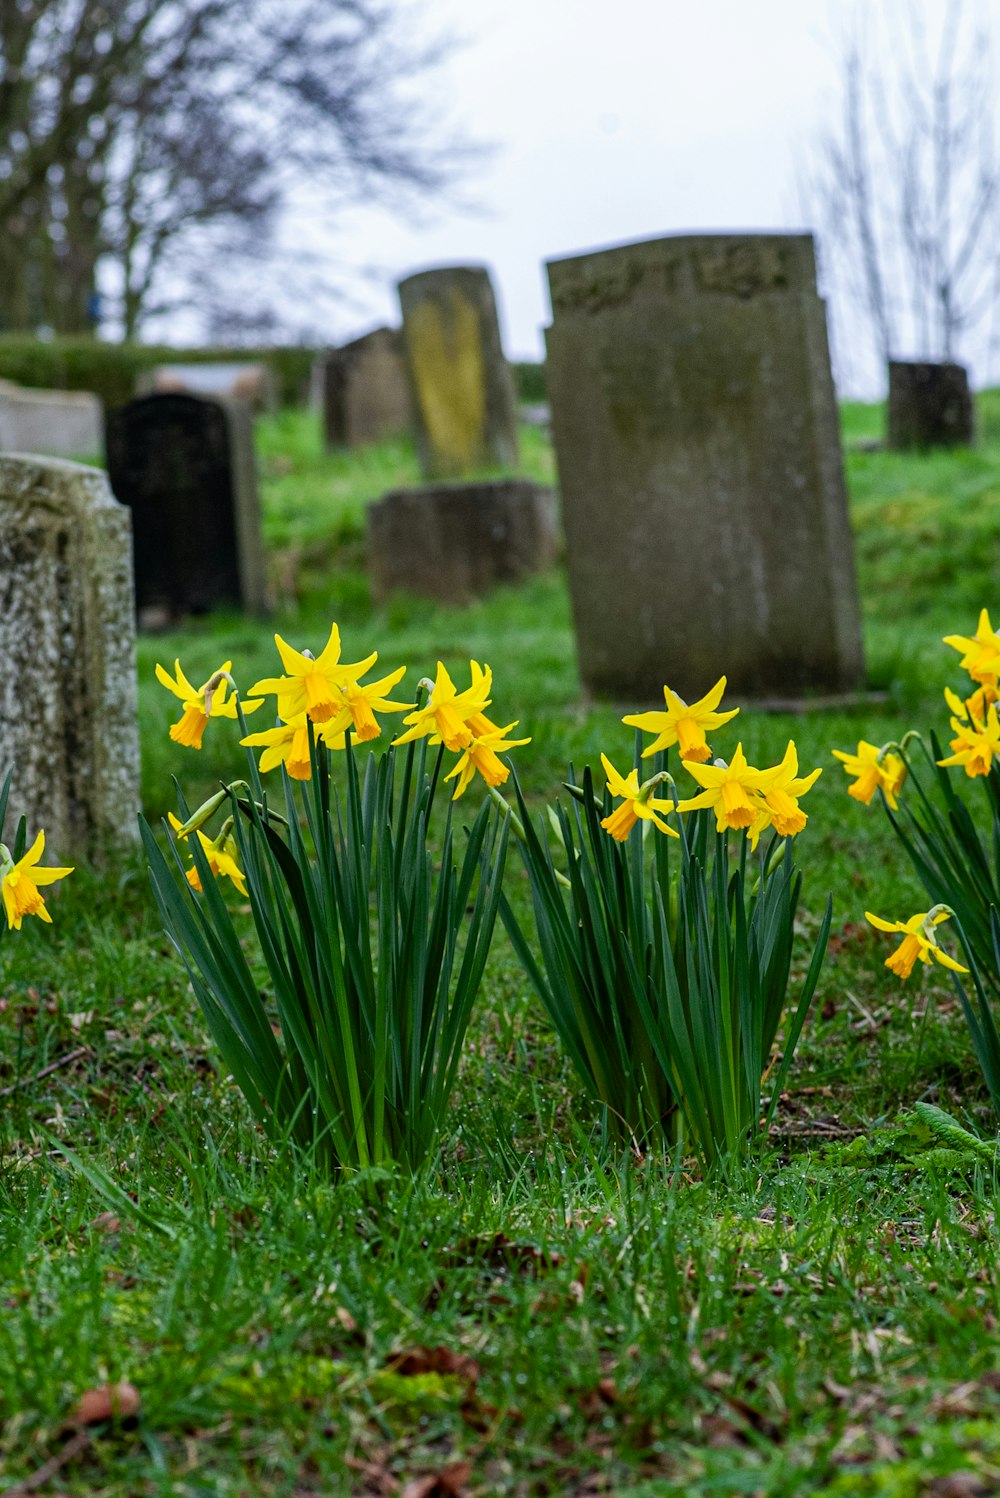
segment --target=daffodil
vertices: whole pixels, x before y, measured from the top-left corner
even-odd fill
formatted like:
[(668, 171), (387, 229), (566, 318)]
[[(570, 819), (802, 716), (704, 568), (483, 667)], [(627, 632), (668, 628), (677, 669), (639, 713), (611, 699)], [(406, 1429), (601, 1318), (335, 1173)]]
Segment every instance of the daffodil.
[[(471, 686), (459, 694), (444, 664), (439, 661), (435, 681), (422, 683), (429, 688), (427, 702), (403, 720), (406, 731), (393, 741), (396, 746), (424, 737), (430, 737), (431, 743), (440, 742), (452, 753), (467, 748), (476, 735), (470, 721), (476, 721), (490, 703), (489, 693), (492, 681), (490, 667), (481, 668), (476, 661), (470, 661)], [(483, 719), (492, 732), (496, 726)]]
[(976, 722), (975, 718), (964, 721), (957, 717), (952, 717), (951, 726), (955, 736), (950, 743), (953, 754), (936, 762), (941, 766), (963, 765), (969, 778), (989, 774), (994, 759), (1000, 755), (1000, 721), (998, 721), (997, 709), (994, 705), (989, 707), (983, 722)]
[(679, 837), (679, 833), (666, 822), (661, 814), (668, 814), (674, 810), (674, 801), (655, 797), (651, 792), (666, 779), (658, 774), (640, 786), (637, 769), (633, 768), (626, 777), (622, 777), (603, 753), (601, 759), (609, 788), (614, 796), (622, 798), (622, 804), (601, 822), (602, 827), (616, 840), (623, 843), (638, 820), (650, 821), (661, 831), (670, 836)]
[(689, 705), (667, 686), (663, 688), (667, 712), (657, 711), (627, 716), (622, 720), (624, 724), (658, 736), (642, 753), (645, 759), (675, 744), (679, 747), (680, 756), (684, 761), (704, 762), (712, 756), (706, 740), (706, 733), (719, 727), (736, 716), (739, 708), (722, 713), (716, 711), (726, 687), (727, 678), (723, 676), (704, 697)]
[(953, 635), (945, 637), (943, 642), (962, 653), (961, 665), (975, 681), (995, 685), (1000, 669), (1000, 639), (992, 627), (987, 609), (982, 608), (975, 636), (969, 637)]
[(272, 728), (247, 735), (240, 742), (243, 747), (262, 747), (264, 751), (259, 762), (260, 772), (265, 773), (283, 763), (290, 777), (299, 780), (309, 780), (311, 776), (311, 763), (307, 717), (304, 711), (296, 715), (288, 722)]
[(981, 727), (984, 721), (990, 706), (999, 700), (995, 684), (981, 684), (968, 698), (963, 698), (949, 688), (944, 689), (945, 699), (953, 717), (963, 722), (971, 722)]
[(718, 759), (711, 765), (688, 762), (687, 769), (694, 779), (705, 788), (700, 794), (680, 802), (677, 809), (681, 812), (710, 807), (715, 811), (717, 830), (752, 828), (765, 808), (762, 792), (776, 781), (780, 767), (762, 771), (749, 765), (742, 750), (742, 745), (738, 744), (731, 763)]
[(491, 731), (473, 738), (463, 751), (454, 769), (445, 777), (445, 781), (458, 780), (452, 800), (457, 800), (465, 792), (477, 771), (489, 787), (498, 787), (509, 778), (509, 768), (500, 761), (498, 754), (530, 743), (530, 737), (519, 740), (507, 740), (505, 736), (518, 725), (516, 721), (502, 727), (492, 727)]
[(789, 741), (784, 757), (773, 779), (759, 790), (765, 809), (762, 813), (761, 831), (765, 825), (773, 825), (779, 836), (795, 836), (805, 827), (807, 815), (799, 806), (799, 800), (812, 786), (822, 772), (819, 767), (803, 778), (798, 778), (797, 750), (793, 741)]
[(337, 691), (341, 705), (337, 714), (324, 725), (324, 732), (340, 733), (350, 727), (359, 743), (378, 737), (382, 731), (374, 713), (395, 713), (412, 711), (414, 703), (393, 702), (385, 694), (402, 678), (406, 670), (405, 666), (376, 681), (365, 685), (351, 681)]
[[(170, 739), (184, 746), (200, 750), (204, 732), (210, 717), (223, 717), (233, 719), (237, 718), (237, 701), (235, 693), (230, 695), (232, 661), (225, 661), (199, 689), (195, 689), (185, 675), (177, 658), (173, 677), (158, 663), (154, 670), (159, 682), (183, 702), (184, 708), (181, 718), (169, 730)], [(242, 702), (245, 716), (262, 706), (262, 700), (251, 698)]]
[(905, 922), (900, 921), (890, 922), (866, 911), (866, 918), (872, 926), (881, 931), (903, 934), (904, 939), (886, 961), (884, 965), (904, 980), (909, 976), (916, 961), (930, 966), (932, 960), (953, 971), (967, 973), (968, 969), (951, 957), (938, 946), (934, 932), (936, 927), (949, 918), (952, 913), (947, 907), (937, 905), (928, 912), (918, 913)]
[(6, 847), (0, 843), (0, 869), (2, 873), (2, 897), (9, 929), (20, 929), (25, 915), (35, 915), (45, 923), (52, 923), (39, 888), (52, 884), (73, 872), (73, 867), (47, 868), (38, 866), (45, 846), (45, 834), (41, 830), (30, 849), (16, 863)]
[[(213, 840), (199, 829), (194, 829), (207, 859), (210, 870), (214, 877), (228, 877), (243, 896), (248, 894), (245, 876), (237, 861), (238, 851), (231, 829), (232, 821), (228, 818), (217, 838)], [(186, 872), (186, 877), (192, 888), (200, 892), (203, 885), (197, 868), (193, 863)], [(183, 832), (183, 825), (175, 815), (170, 813), (167, 819), (180, 840), (191, 834)]]
[(341, 642), (337, 624), (332, 624), (328, 641), (318, 658), (295, 650), (279, 634), (273, 637), (287, 675), (262, 679), (251, 689), (253, 694), (274, 694), (277, 698), (277, 715), (288, 724), (304, 713), (316, 724), (325, 723), (339, 712), (343, 706), (342, 690), (350, 684), (356, 684), (378, 659), (377, 651), (358, 663), (340, 665)]
[(905, 763), (901, 756), (889, 750), (861, 740), (854, 755), (837, 749), (832, 751), (835, 757), (842, 761), (846, 773), (855, 777), (854, 783), (848, 787), (848, 792), (853, 798), (866, 805), (870, 803), (876, 792), (881, 789), (890, 808), (897, 809), (897, 796), (905, 780), (907, 772)]

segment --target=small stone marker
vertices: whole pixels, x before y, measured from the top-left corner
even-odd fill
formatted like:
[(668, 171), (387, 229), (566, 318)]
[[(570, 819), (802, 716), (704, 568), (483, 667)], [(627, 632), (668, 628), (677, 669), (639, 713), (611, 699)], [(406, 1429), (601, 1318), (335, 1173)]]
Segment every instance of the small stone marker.
[(484, 267), (451, 267), (424, 271), (402, 280), (398, 285), (403, 318), (404, 347), (412, 387), (418, 449), (423, 471), (427, 478), (458, 477), (483, 468), (511, 467), (517, 464), (517, 421), (513, 379), (502, 349), (496, 304), (489, 273)]
[(582, 678), (589, 689), (626, 701), (654, 700), (665, 682), (689, 699), (702, 694), (725, 672), (735, 698), (851, 691), (864, 677), (859, 611), (824, 306), (816, 294), (813, 242), (808, 235), (714, 235), (653, 240), (548, 263), (554, 322), (548, 332), (548, 379), (566, 535), (568, 568)]
[(0, 379), (0, 451), (37, 454), (74, 458), (93, 458), (101, 454), (103, 447), (103, 406), (98, 396), (84, 391), (57, 391), (27, 388)]
[(109, 415), (107, 427), (108, 468), (114, 493), (132, 511), (137, 607), (140, 624), (155, 625), (184, 614), (205, 612), (221, 604), (233, 604), (254, 612), (266, 612), (268, 599), (250, 409), (242, 401), (227, 402), (185, 394), (159, 394), (139, 398)]
[(555, 561), (558, 547), (554, 493), (525, 479), (497, 479), (470, 483), (441, 484), (393, 491), (367, 509), (369, 570), (374, 598), (380, 602), (399, 591), (451, 603), (463, 603), (488, 592), (499, 583), (518, 581)]
[(953, 363), (889, 361), (888, 446), (894, 450), (926, 449), (937, 446), (973, 445), (975, 437), (974, 407), (966, 368)]
[(321, 410), (323, 414), (325, 441), (328, 449), (350, 449), (411, 432), (413, 424), (412, 403), (400, 331), (384, 327), (322, 355), (317, 360)]
[(265, 364), (258, 362), (241, 363), (224, 361), (206, 362), (169, 364), (157, 366), (141, 375), (136, 383), (136, 394), (165, 393), (191, 393), (247, 401), (257, 409), (275, 411), (278, 406), (276, 385), (273, 373)]
[(26, 815), (29, 840), (44, 828), (49, 862), (84, 861), (136, 841), (139, 803), (139, 773), (134, 614), (129, 512), (115, 500), (104, 472), (71, 463), (32, 456), (0, 454), (0, 762), (0, 775), (15, 767), (4, 840), (11, 846), (20, 814)]

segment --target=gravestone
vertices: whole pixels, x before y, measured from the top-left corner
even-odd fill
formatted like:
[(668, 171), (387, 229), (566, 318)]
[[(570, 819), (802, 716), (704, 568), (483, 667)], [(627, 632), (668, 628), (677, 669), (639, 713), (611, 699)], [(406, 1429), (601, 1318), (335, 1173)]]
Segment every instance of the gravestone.
[(854, 690), (864, 677), (859, 610), (824, 307), (816, 292), (814, 250), (810, 235), (673, 236), (558, 260), (547, 265), (554, 319), (547, 333), (549, 384), (575, 627), (583, 681), (594, 691), (628, 701), (653, 700), (667, 683), (690, 701), (726, 673), (733, 696), (777, 696)]
[(418, 451), (424, 475), (429, 478), (458, 477), (483, 468), (516, 466), (518, 452), (516, 406), (512, 374), (503, 353), (495, 299), (489, 273), (484, 267), (451, 267), (421, 272), (398, 282), (406, 361), (411, 384)]
[(400, 331), (384, 327), (320, 356), (318, 360), (320, 401), (327, 449), (351, 449), (410, 432), (413, 424), (412, 406)]
[(499, 583), (518, 581), (555, 561), (558, 545), (554, 493), (524, 479), (498, 479), (475, 482), (444, 483), (393, 491), (367, 509), (369, 571), (374, 598), (380, 603), (396, 592), (405, 592), (450, 603), (463, 603), (487, 593)]
[(268, 599), (250, 411), (243, 401), (226, 402), (185, 394), (154, 394), (137, 399), (109, 415), (107, 430), (108, 469), (115, 495), (132, 511), (137, 605), (140, 624), (155, 625), (188, 613), (203, 613), (223, 603), (265, 613)]
[(103, 407), (98, 395), (81, 391), (55, 391), (23, 387), (0, 379), (0, 451), (26, 453), (75, 458), (97, 457), (103, 449)]
[(974, 441), (974, 407), (966, 368), (953, 363), (889, 361), (889, 391), (887, 408), (888, 446), (894, 450), (925, 449), (938, 446), (972, 445)]
[(134, 614), (129, 512), (114, 499), (104, 472), (67, 462), (33, 456), (0, 454), (0, 751), (0, 775), (15, 767), (4, 840), (11, 846), (20, 814), (27, 818), (29, 840), (44, 829), (49, 863), (85, 861), (136, 841), (139, 783)]
[(276, 384), (272, 371), (262, 362), (206, 361), (160, 365), (140, 375), (136, 383), (136, 394), (165, 393), (186, 393), (245, 400), (257, 409), (272, 412), (278, 408)]

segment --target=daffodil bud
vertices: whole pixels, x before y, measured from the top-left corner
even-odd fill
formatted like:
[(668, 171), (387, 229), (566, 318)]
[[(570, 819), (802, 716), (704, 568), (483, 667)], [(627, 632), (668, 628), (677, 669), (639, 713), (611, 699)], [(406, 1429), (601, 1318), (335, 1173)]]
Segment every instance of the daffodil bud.
[(207, 800), (182, 824), (176, 830), (177, 839), (183, 839), (200, 828), (209, 820), (228, 798), (229, 788), (227, 787), (215, 793)]

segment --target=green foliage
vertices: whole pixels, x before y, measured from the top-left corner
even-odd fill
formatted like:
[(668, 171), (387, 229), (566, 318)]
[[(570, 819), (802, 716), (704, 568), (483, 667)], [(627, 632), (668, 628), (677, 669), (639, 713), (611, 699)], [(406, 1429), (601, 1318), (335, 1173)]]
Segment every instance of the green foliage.
[(547, 401), (546, 363), (531, 361), (514, 361), (511, 366), (518, 400), (524, 403), (541, 403)]
[(65, 337), (46, 341), (19, 334), (0, 334), (0, 378), (30, 387), (90, 391), (98, 395), (109, 409), (126, 404), (135, 394), (136, 381), (142, 373), (161, 363), (230, 361), (247, 362), (262, 361), (269, 365), (275, 377), (280, 404), (299, 404), (305, 399), (314, 351), (304, 347), (189, 349), (166, 346), (106, 343), (90, 337)]
[(168, 933), (183, 958), (213, 1038), (258, 1120), (274, 1138), (316, 1147), (332, 1166), (343, 1169), (419, 1164), (438, 1143), (495, 923), (508, 834), (491, 803), (486, 802), (456, 849), (449, 801), (435, 875), (428, 831), (441, 763), (425, 771), (426, 742), (370, 756), (361, 776), (349, 741), (344, 799), (331, 785), (330, 752), (311, 736), (312, 776), (298, 800), (284, 770), (285, 818), (281, 831), (264, 797), (250, 756), (254, 800), (230, 790), (239, 860), (246, 877), (255, 932), (270, 982), (274, 1010), (262, 994), (229, 909), (198, 841), (192, 847), (203, 895), (183, 879), (183, 862), (175, 845), (172, 869), (146, 822), (141, 826), (158, 904)]
[[(608, 789), (600, 806), (588, 768), (570, 814), (562, 805), (555, 814), (562, 854), (567, 860), (569, 893), (547, 838), (532, 826), (519, 791), (525, 834), (523, 856), (532, 889), (540, 965), (508, 900), (500, 906), (510, 937), (578, 1072), (592, 1096), (602, 1101), (611, 1133), (625, 1132), (638, 1144), (673, 1134), (677, 1107), (684, 1137), (707, 1164), (743, 1158), (757, 1131), (763, 1084), (786, 1003), (792, 963), (794, 925), (802, 879), (794, 864), (790, 839), (775, 839), (750, 862), (746, 833), (732, 849), (728, 833), (711, 833), (712, 812), (697, 812), (680, 825), (679, 852), (672, 857), (671, 838), (653, 833), (652, 857), (635, 831), (624, 844), (612, 839), (600, 826), (613, 805)], [(814, 993), (829, 938), (832, 905), (829, 901), (786, 1035), (765, 1116), (770, 1120)]]

